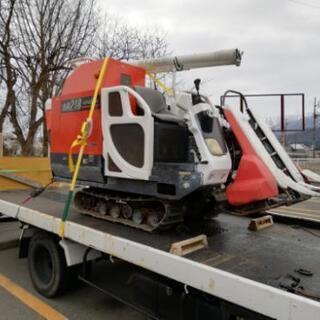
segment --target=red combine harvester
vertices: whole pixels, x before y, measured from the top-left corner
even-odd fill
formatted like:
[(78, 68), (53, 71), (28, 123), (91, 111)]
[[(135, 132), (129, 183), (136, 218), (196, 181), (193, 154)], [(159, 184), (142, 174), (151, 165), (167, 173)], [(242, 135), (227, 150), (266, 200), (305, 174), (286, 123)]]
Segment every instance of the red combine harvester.
[[(200, 79), (195, 80), (195, 92), (168, 90), (165, 94), (145, 86), (146, 75), (151, 73), (174, 72), (196, 68), (225, 65), (240, 65), (242, 54), (236, 49), (219, 51), (214, 53), (139, 61), (125, 62), (109, 59), (91, 124), (91, 129), (78, 178), (78, 184), (84, 187), (74, 195), (74, 205), (82, 213), (149, 231), (179, 223), (212, 217), (223, 210), (236, 211), (242, 214), (247, 214), (286, 204), (290, 204), (318, 195), (317, 188), (309, 184), (306, 176), (297, 168), (270, 129), (247, 105), (244, 113), (224, 105), (214, 106), (208, 98), (199, 92)], [(88, 114), (97, 80), (102, 66), (102, 60), (79, 65), (66, 79), (61, 94), (48, 101), (46, 114), (50, 139), (50, 153), (53, 175), (56, 180), (71, 181), (72, 175), (69, 171), (68, 158), (69, 152), (75, 159), (80, 147), (70, 148)]]

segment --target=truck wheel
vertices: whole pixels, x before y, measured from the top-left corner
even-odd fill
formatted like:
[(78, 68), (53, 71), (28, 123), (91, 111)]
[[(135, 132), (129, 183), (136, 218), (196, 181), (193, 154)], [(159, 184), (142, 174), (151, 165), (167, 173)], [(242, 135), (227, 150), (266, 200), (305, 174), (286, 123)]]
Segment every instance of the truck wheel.
[(62, 293), (67, 286), (68, 275), (68, 270), (65, 259), (63, 250), (56, 239), (48, 233), (42, 232), (37, 232), (31, 239), (28, 252), (28, 261), (29, 273), (33, 284), (37, 291), (44, 296), (50, 298)]

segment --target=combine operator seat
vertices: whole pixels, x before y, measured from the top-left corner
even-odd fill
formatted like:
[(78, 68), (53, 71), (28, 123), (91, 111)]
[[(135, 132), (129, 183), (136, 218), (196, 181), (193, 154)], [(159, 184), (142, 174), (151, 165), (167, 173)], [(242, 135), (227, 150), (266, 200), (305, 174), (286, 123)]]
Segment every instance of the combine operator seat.
[(189, 146), (188, 130), (183, 118), (176, 116), (169, 111), (164, 97), (162, 93), (156, 90), (150, 88), (135, 86), (134, 89), (144, 100), (148, 105), (155, 120), (154, 125), (154, 162), (163, 162), (184, 163), (188, 162), (188, 144)]
[(134, 89), (145, 101), (148, 105), (154, 117), (158, 119), (164, 121), (180, 123), (185, 121), (181, 118), (171, 113), (168, 109), (164, 96), (159, 91), (149, 88), (139, 86), (135, 86)]

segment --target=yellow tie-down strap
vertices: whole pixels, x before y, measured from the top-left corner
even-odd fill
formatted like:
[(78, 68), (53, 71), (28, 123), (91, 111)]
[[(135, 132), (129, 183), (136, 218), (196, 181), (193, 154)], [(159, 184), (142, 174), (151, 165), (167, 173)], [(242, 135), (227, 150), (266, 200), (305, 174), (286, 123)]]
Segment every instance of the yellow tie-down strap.
[(73, 151), (75, 147), (81, 146), (85, 147), (87, 144), (87, 139), (89, 135), (88, 124), (88, 123), (86, 120), (82, 125), (80, 133), (77, 137), (72, 143), (69, 150), (68, 159), (68, 167), (70, 172), (73, 173), (75, 169), (75, 167), (73, 159)]
[(149, 77), (150, 78), (158, 85), (168, 94), (171, 95), (173, 94), (173, 90), (168, 87), (153, 74), (147, 71), (146, 72), (146, 73)]
[[(72, 174), (75, 170), (75, 166), (73, 160), (72, 153), (73, 155), (73, 149), (78, 146), (82, 147), (84, 148), (87, 144), (87, 139), (90, 135), (92, 130), (92, 120), (93, 114), (96, 104), (97, 99), (102, 83), (103, 78), (107, 67), (108, 62), (108, 58), (105, 58), (99, 76), (95, 89), (88, 116), (85, 122), (84, 121), (81, 127), (80, 133), (77, 137), (72, 143), (69, 150), (68, 160), (68, 164), (69, 170)], [(80, 164), (81, 166), (81, 161)]]
[[(82, 161), (84, 150), (87, 144), (87, 139), (90, 135), (92, 130), (92, 119), (96, 104), (97, 99), (108, 63), (109, 58), (105, 58), (103, 62), (102, 67), (100, 71), (99, 76), (95, 89), (88, 116), (86, 120), (81, 127), (80, 133), (77, 137), (73, 142), (69, 150), (68, 161), (69, 169), (73, 174), (72, 179), (66, 201), (65, 202), (59, 233), (62, 238), (64, 237), (65, 229), (65, 222), (68, 216), (71, 203), (80, 168)], [(72, 150), (79, 145), (80, 149), (77, 158), (76, 165), (74, 165), (72, 155), (73, 155)]]

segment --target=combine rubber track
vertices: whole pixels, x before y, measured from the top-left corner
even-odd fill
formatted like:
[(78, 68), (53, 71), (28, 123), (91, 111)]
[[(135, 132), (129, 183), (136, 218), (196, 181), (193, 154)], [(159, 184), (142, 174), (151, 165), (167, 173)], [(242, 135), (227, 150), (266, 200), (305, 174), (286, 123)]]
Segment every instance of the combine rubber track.
[(164, 229), (177, 224), (183, 222), (183, 209), (181, 203), (175, 202), (165, 201), (157, 199), (114, 192), (107, 192), (104, 190), (89, 188), (76, 192), (74, 199), (74, 206), (80, 213), (92, 216), (101, 219), (107, 220), (115, 223), (119, 223), (150, 232), (160, 229)]

